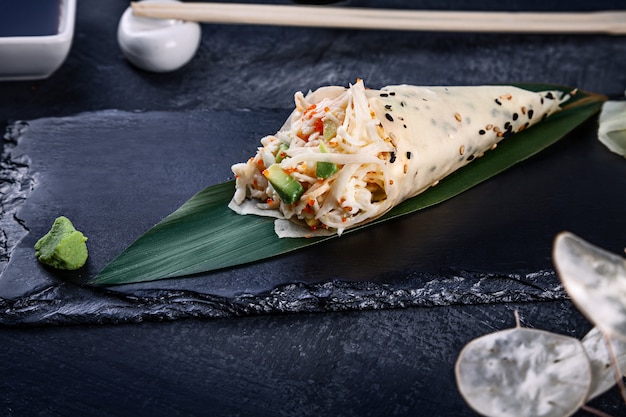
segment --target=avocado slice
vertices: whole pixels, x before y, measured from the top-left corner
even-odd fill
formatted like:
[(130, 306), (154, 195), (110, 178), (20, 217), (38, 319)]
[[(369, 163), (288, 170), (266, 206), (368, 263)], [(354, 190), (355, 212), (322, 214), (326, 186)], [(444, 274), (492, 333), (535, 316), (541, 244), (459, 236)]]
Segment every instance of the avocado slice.
[[(329, 162), (316, 162), (316, 177), (319, 179), (324, 179), (330, 177), (338, 171), (338, 167), (335, 163)], [(328, 153), (327, 149), (323, 142), (320, 142), (319, 149), (321, 153)]]
[(263, 173), (277, 193), (280, 196), (281, 200), (287, 204), (293, 204), (302, 196), (304, 189), (300, 183), (281, 168), (279, 164), (275, 163), (266, 169)]
[(326, 119), (323, 123), (323, 137), (326, 142), (336, 136), (337, 130), (337, 125), (331, 120)]

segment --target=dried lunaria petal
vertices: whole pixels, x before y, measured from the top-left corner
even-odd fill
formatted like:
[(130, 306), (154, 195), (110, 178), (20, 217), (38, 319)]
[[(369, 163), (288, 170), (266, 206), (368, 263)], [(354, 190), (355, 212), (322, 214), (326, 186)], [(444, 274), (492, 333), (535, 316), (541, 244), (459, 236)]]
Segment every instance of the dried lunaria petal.
[(568, 232), (563, 232), (556, 237), (553, 248), (553, 260), (558, 274), (566, 291), (574, 303), (586, 317), (606, 335), (626, 341), (626, 260), (616, 255), (595, 246)]
[(603, 104), (599, 119), (598, 138), (607, 148), (613, 152), (626, 157), (626, 101), (608, 101)]
[(584, 404), (591, 381), (591, 373), (589, 361), (581, 342), (577, 339), (544, 331), (518, 327), (489, 334), (476, 339), (464, 347), (456, 363), (456, 372), (457, 384), (462, 395), (466, 401), (474, 410), (483, 415), (497, 417), (564, 417), (572, 415)]
[[(618, 339), (610, 339), (604, 336), (596, 326), (581, 340), (590, 361), (592, 378), (587, 400), (588, 401), (602, 394), (613, 387), (617, 382), (616, 376), (620, 378), (626, 370), (626, 342)], [(615, 361), (619, 368), (619, 375), (616, 375), (616, 369), (610, 356), (613, 356)], [(610, 341), (612, 353), (609, 350), (608, 341)]]

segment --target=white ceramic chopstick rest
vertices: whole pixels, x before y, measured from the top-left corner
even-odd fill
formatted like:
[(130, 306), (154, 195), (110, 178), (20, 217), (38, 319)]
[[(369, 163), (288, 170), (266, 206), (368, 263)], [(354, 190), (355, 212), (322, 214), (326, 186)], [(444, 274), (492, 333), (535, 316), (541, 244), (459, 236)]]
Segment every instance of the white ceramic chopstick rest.
[[(135, 16), (129, 6), (123, 14), (118, 25), (118, 43), (125, 57), (134, 65), (144, 70), (161, 73), (177, 70), (189, 62), (195, 54), (201, 41), (201, 29), (199, 23), (172, 19), (155, 19)], [(145, 2), (156, 3), (177, 2), (173, 0), (145, 0)]]

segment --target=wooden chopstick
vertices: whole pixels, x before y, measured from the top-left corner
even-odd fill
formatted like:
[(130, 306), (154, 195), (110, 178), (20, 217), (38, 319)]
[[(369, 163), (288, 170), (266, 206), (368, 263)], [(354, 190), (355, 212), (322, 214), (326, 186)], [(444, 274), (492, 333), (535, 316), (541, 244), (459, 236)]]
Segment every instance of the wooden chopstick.
[(166, 3), (132, 2), (131, 6), (134, 14), (138, 16), (168, 19), (176, 19), (206, 23), (271, 25), (360, 29), (374, 29), (424, 31), (546, 33), (600, 33), (618, 35), (626, 34), (626, 11), (574, 12), (495, 12), (461, 11), (427, 11), (318, 6), (241, 4), (231, 3)]

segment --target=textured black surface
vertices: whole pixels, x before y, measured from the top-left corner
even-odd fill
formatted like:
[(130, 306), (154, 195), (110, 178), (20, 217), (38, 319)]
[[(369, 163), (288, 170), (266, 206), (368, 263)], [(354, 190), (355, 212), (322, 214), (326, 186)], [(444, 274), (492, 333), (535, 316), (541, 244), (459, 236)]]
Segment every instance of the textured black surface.
[[(4, 363), (0, 385), (5, 415), (133, 415), (174, 416), (202, 415), (221, 416), (318, 416), (322, 415), (355, 416), (419, 415), (430, 416), (472, 416), (455, 389), (452, 364), (467, 338), (514, 325), (512, 308), (521, 307), (526, 318), (545, 323), (560, 322), (560, 331), (577, 327), (576, 316), (564, 305), (556, 309), (546, 308), (545, 304), (519, 306), (514, 304), (503, 308), (487, 309), (471, 306), (365, 312), (252, 317), (233, 320), (197, 321), (75, 328), (44, 328), (37, 331), (15, 330), (3, 334), (0, 345), (3, 351), (18, 352), (20, 358), (38, 357), (27, 365), (14, 360)], [(620, 408), (608, 406), (607, 413)]]
[[(626, 86), (626, 45), (621, 36), (515, 35), (378, 32), (236, 26), (205, 26), (200, 52), (188, 66), (172, 74), (148, 74), (126, 64), (115, 40), (117, 22), (128, 2), (79, 1), (75, 40), (68, 61), (49, 80), (0, 84), (0, 124), (11, 127), (2, 146), (1, 177), (0, 298), (0, 346), (3, 368), (0, 378), (0, 415), (346, 415), (421, 415), (472, 416), (454, 386), (453, 366), (460, 348), (475, 336), (514, 325), (512, 311), (519, 308), (524, 324), (581, 337), (591, 327), (563, 296), (550, 261), (551, 240), (558, 231), (568, 229), (615, 253), (624, 247), (624, 162), (596, 142), (594, 119), (547, 151), (439, 207), (309, 249), (256, 264), (203, 276), (101, 290), (77, 286), (138, 235), (206, 185), (229, 179), (229, 166), (253, 152), (260, 137), (275, 130), (289, 112), (293, 93), (326, 84), (346, 84), (360, 77), (373, 87), (396, 83), (456, 85), (510, 82), (545, 82), (575, 86), (614, 97), (621, 96)], [(68, 215), (90, 238), (91, 255), (88, 268), (75, 276), (61, 276), (38, 265), (32, 258), (32, 245), (60, 213)], [(586, 10), (624, 8), (620, 1), (558, 3), (544, 0), (505, 6), (496, 1), (386, 2), (349, 0), (338, 4), (350, 6), (468, 9)], [(626, 412), (614, 390), (593, 404), (617, 416)]]
[[(310, 311), (308, 294), (286, 293), (282, 304), (273, 289), (294, 283), (344, 285), (334, 303), (316, 303), (315, 311), (346, 309), (522, 301), (564, 298), (557, 279), (551, 271), (550, 250), (553, 237), (561, 230), (572, 230), (604, 247), (620, 248), (622, 235), (610, 232), (623, 227), (626, 220), (621, 215), (625, 195), (596, 186), (601, 181), (613, 190), (626, 189), (626, 166), (622, 159), (606, 151), (593, 136), (595, 130), (583, 127), (554, 148), (440, 206), (377, 227), (270, 260), (191, 277), (116, 287), (109, 290), (135, 296), (139, 291), (144, 301), (135, 308), (118, 309), (119, 299), (100, 296), (99, 291), (75, 287), (92, 277), (137, 237), (205, 186), (229, 179), (231, 162), (245, 160), (256, 148), (255, 131), (282, 124), (283, 111), (204, 111), (131, 113), (111, 110), (79, 114), (71, 117), (41, 119), (13, 126), (11, 136), (17, 144), (7, 145), (8, 155), (28, 155), (28, 176), (18, 180), (29, 185), (19, 208), (19, 224), (31, 229), (12, 252), (0, 283), (0, 296), (10, 301), (6, 323), (127, 322), (161, 315), (160, 311), (171, 311), (162, 318), (185, 317), (191, 315), (173, 301), (182, 290), (189, 305), (199, 302), (211, 308), (195, 308), (192, 315), (203, 317), (239, 315), (261, 312)], [(86, 267), (76, 273), (59, 273), (39, 265), (33, 258), (33, 245), (59, 213), (69, 216), (89, 238), (90, 259)], [(383, 290), (408, 292), (413, 295), (391, 299), (378, 296)], [(375, 292), (359, 284), (364, 282), (383, 285)], [(264, 307), (242, 307), (242, 295), (250, 303)], [(528, 278), (537, 284), (519, 286)], [(50, 294), (54, 294), (56, 305), (49, 305)], [(28, 309), (18, 307), (27, 302)]]

